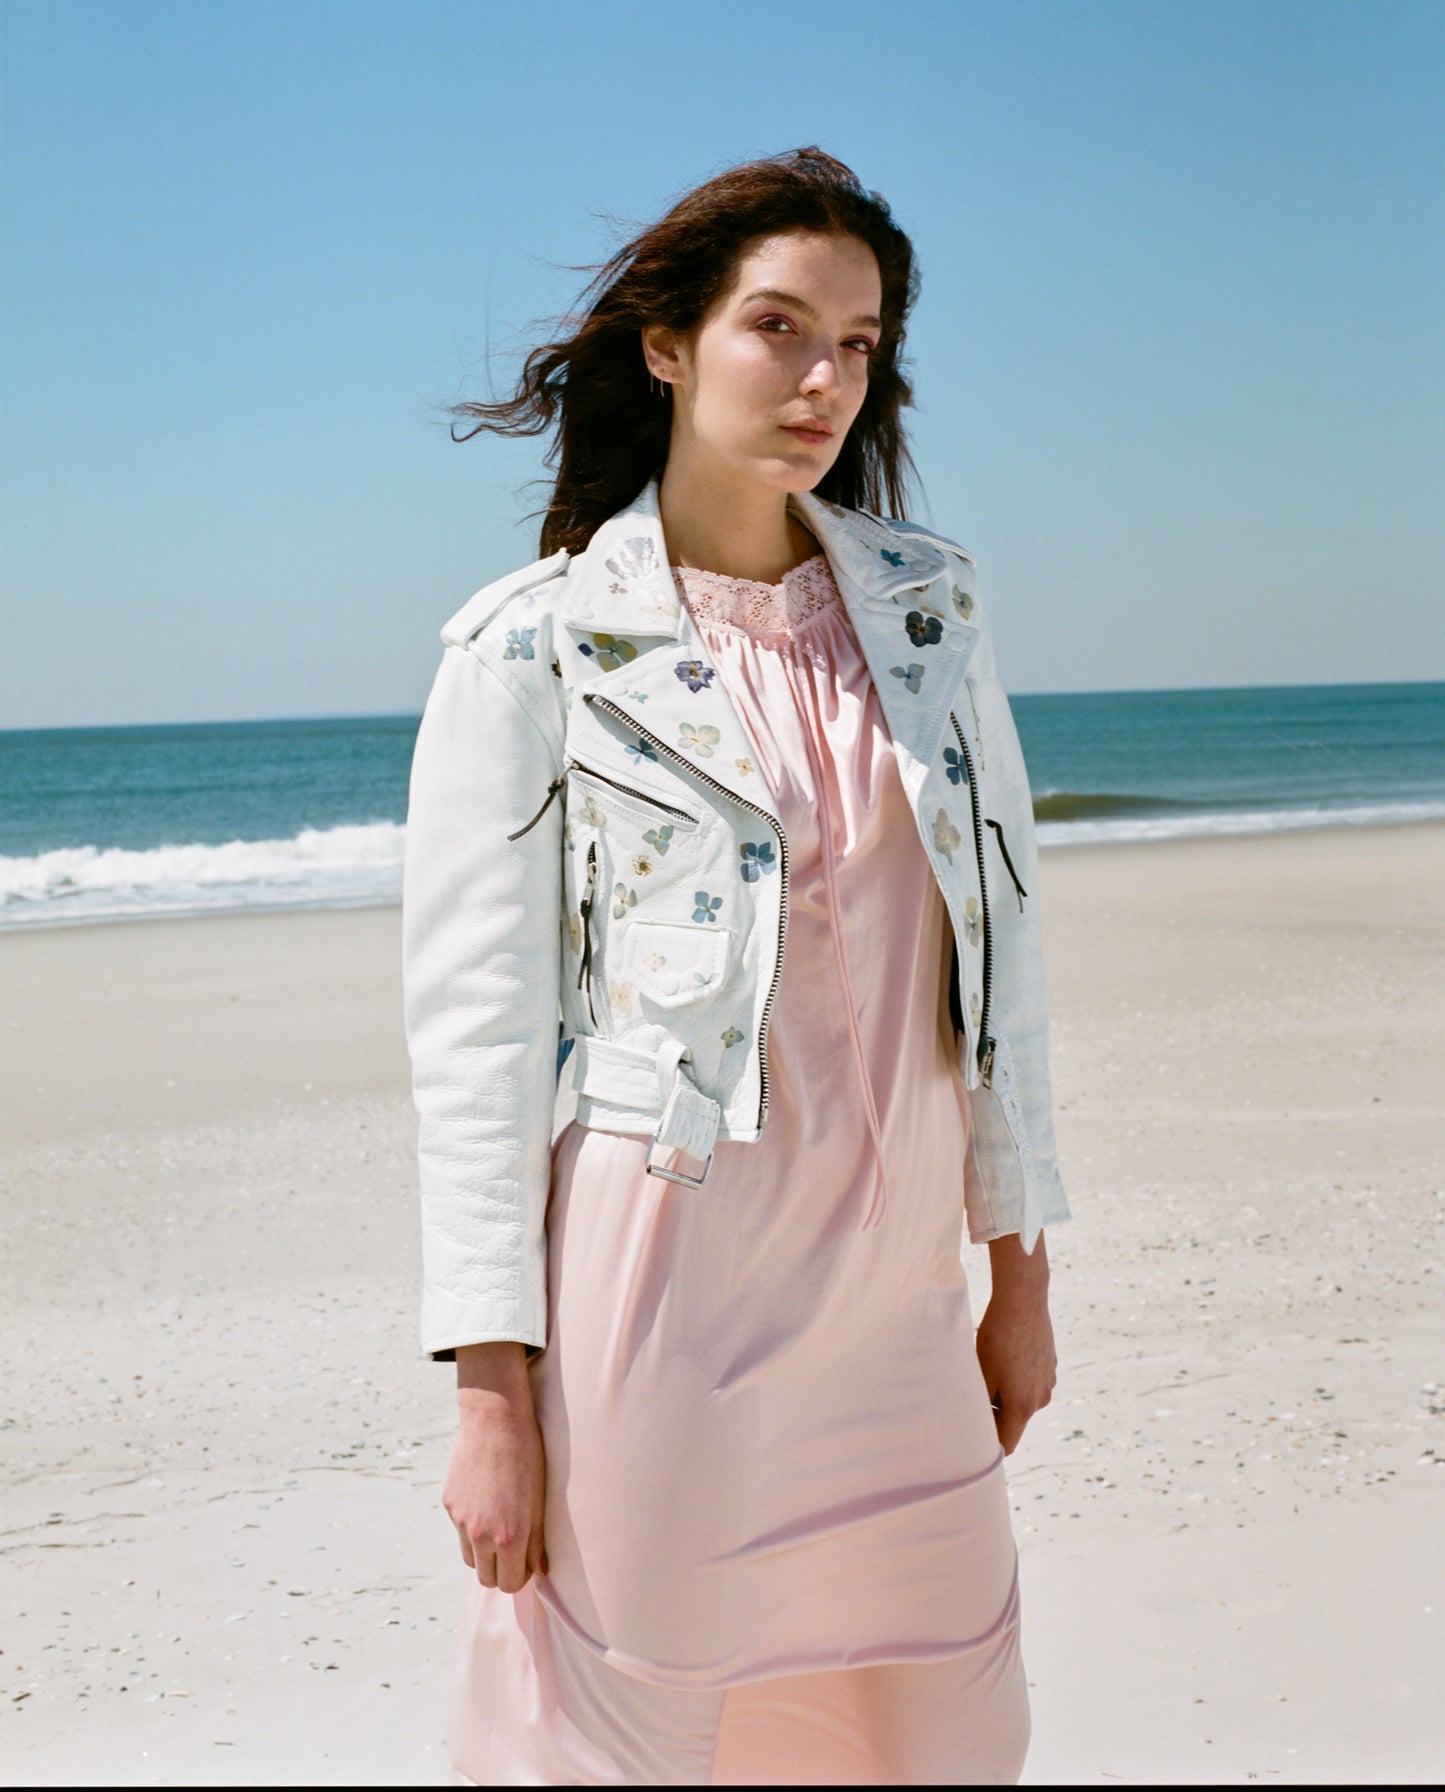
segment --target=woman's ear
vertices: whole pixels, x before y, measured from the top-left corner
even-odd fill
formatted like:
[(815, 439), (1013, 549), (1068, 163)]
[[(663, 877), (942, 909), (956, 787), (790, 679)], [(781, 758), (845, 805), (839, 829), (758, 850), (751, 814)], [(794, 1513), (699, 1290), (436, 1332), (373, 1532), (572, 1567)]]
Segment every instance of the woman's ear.
[(641, 337), (644, 360), (650, 373), (659, 379), (672, 383), (676, 381), (682, 370), (677, 333), (667, 326), (659, 324), (648, 324), (641, 329)]

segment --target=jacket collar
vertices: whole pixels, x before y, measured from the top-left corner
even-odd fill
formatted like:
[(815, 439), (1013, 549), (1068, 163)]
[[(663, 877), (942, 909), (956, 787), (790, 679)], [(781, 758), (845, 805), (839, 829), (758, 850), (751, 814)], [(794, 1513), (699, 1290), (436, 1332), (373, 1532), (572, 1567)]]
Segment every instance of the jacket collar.
[[(829, 561), (901, 758), (906, 783), (920, 782), (939, 751), (941, 736), (979, 633), (955, 595), (962, 572), (940, 545), (868, 515), (802, 492), (789, 495), (789, 506), (820, 543)], [(710, 655), (676, 590), (662, 529), (657, 478), (651, 479), (632, 503), (603, 523), (568, 568), (564, 618), (573, 628), (614, 637), (663, 637), (663, 641), (589, 684), (588, 691), (671, 745), (659, 729), (682, 718), (717, 728), (720, 740), (702, 770), (739, 796), (773, 811), (761, 779), (742, 767), (756, 765), (755, 750), (719, 681), (712, 677), (679, 708), (682, 668), (692, 660), (704, 666)]]
[[(662, 528), (658, 481), (655, 475), (629, 505), (618, 511), (595, 531), (584, 551), (569, 563), (566, 602), (567, 620), (576, 626), (610, 633), (668, 635), (679, 640), (687, 629), (686, 613), (678, 598)], [(845, 597), (876, 599), (902, 587), (921, 585), (946, 570), (946, 555), (929, 541), (897, 530), (866, 513), (843, 508), (806, 491), (789, 495), (788, 505), (821, 544)]]
[(949, 570), (946, 552), (927, 539), (891, 527), (888, 523), (865, 512), (846, 509), (805, 491), (791, 495), (789, 505), (821, 543), (845, 599), (883, 600), (910, 587), (918, 588)]
[(950, 713), (979, 638), (961, 564), (933, 541), (866, 513), (846, 509), (800, 492), (791, 501), (824, 548), (886, 718), (910, 799), (916, 801), (925, 778), (937, 759)]
[(672, 576), (661, 524), (658, 481), (653, 477), (633, 502), (616, 512), (593, 533), (585, 549), (568, 563), (564, 615), (571, 626), (617, 635), (667, 635), (676, 640), (685, 617)]

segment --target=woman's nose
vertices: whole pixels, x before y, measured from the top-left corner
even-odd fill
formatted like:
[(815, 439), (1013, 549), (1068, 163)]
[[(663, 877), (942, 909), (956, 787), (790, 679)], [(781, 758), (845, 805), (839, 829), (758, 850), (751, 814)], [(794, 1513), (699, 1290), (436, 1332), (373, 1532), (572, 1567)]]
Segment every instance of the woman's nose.
[(836, 390), (839, 385), (838, 369), (835, 359), (830, 355), (825, 354), (820, 356), (814, 363), (805, 377), (802, 390), (806, 392)]

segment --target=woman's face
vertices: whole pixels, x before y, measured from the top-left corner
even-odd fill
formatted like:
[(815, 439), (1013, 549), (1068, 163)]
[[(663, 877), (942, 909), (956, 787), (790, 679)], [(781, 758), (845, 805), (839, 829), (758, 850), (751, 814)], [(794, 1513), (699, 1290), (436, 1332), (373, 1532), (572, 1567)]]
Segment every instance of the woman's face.
[(743, 255), (730, 291), (712, 307), (690, 339), (672, 339), (669, 353), (653, 355), (653, 365), (674, 380), (672, 449), (780, 491), (811, 490), (832, 466), (868, 392), (869, 360), (880, 339), (881, 279), (874, 251), (856, 237), (792, 231), (758, 239)]

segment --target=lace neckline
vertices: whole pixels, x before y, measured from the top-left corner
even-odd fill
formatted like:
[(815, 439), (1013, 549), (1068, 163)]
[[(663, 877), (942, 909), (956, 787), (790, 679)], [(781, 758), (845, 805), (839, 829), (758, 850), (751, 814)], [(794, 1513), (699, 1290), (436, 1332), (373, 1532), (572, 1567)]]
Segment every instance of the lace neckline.
[(840, 598), (826, 554), (820, 551), (789, 570), (778, 584), (732, 577), (701, 569), (675, 566), (671, 568), (679, 593), (695, 620), (760, 634), (792, 634), (839, 605)]

